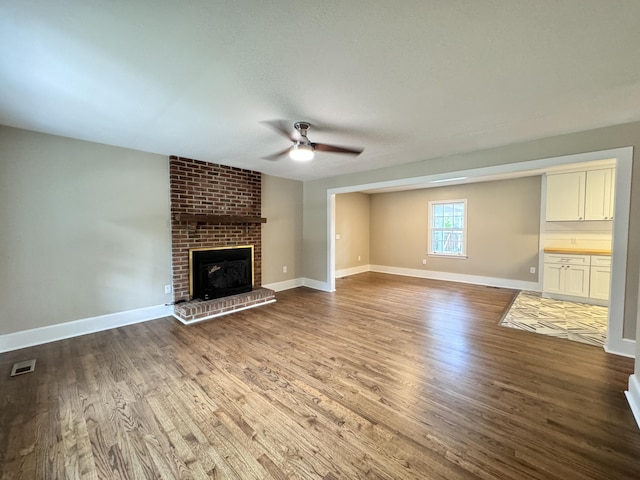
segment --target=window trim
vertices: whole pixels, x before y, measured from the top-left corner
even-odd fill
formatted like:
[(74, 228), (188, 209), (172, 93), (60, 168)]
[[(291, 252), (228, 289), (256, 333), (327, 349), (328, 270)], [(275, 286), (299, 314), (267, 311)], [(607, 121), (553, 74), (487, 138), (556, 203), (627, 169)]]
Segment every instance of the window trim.
[[(427, 256), (432, 257), (452, 258), (463, 259), (468, 258), (467, 238), (468, 212), (468, 203), (466, 198), (462, 199), (440, 200), (433, 200), (428, 202), (428, 235)], [(433, 208), (435, 205), (450, 204), (454, 204), (457, 203), (462, 203), (464, 206), (464, 223), (462, 229), (462, 253), (458, 254), (451, 253), (433, 252), (432, 243), (433, 224)]]

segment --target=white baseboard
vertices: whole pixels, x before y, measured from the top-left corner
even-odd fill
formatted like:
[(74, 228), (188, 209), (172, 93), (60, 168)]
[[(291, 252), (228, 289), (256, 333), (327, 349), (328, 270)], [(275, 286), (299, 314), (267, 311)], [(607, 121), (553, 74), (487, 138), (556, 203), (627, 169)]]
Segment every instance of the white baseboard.
[(608, 353), (623, 356), (631, 358), (635, 358), (636, 350), (636, 342), (637, 341), (623, 338), (621, 340), (613, 341), (612, 342), (608, 337), (605, 345), (604, 350)]
[(307, 278), (303, 278), (303, 286), (309, 287), (310, 288), (327, 292), (331, 292), (334, 291), (330, 289), (329, 284), (328, 282), (323, 282), (316, 280)]
[(628, 401), (637, 423), (640, 429), (640, 380), (637, 375), (638, 374), (634, 374), (629, 377), (629, 390), (625, 392)]
[(371, 265), (370, 270), (375, 272), (439, 280), (473, 284), (532, 291), (540, 291), (540, 286), (538, 282), (532, 282), (481, 276), (426, 270), (395, 267), (378, 265)]
[(290, 280), (263, 285), (262, 287), (273, 290), (273, 291), (277, 292), (299, 287), (303, 286), (304, 282), (302, 278), (298, 278)]
[(291, 280), (269, 284), (263, 286), (264, 288), (268, 288), (277, 292), (299, 287), (303, 286), (318, 290), (329, 292), (333, 291), (329, 289), (328, 282), (322, 282), (317, 280), (306, 278), (297, 278)]
[(328, 282), (322, 282), (317, 280), (306, 278), (297, 278), (291, 280), (280, 282), (270, 284), (262, 285), (264, 287), (275, 291), (276, 292), (282, 291), (303, 286), (318, 290), (329, 292), (331, 291), (328, 286)]
[(83, 319), (1, 335), (0, 336), (0, 353), (83, 335), (137, 323), (173, 315), (173, 307), (165, 305), (154, 306)]
[(370, 271), (370, 265), (362, 265), (358, 266), (345, 269), (337, 270), (335, 272), (335, 278), (341, 278), (352, 275), (366, 272)]

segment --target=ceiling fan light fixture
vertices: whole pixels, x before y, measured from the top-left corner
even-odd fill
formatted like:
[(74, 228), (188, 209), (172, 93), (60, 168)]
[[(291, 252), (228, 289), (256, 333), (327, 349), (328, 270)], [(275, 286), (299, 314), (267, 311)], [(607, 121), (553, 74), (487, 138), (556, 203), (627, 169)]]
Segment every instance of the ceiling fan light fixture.
[(348, 147), (319, 143), (312, 143), (306, 135), (311, 126), (308, 122), (297, 122), (293, 124), (297, 134), (290, 134), (282, 121), (270, 121), (266, 123), (278, 133), (285, 137), (292, 142), (292, 145), (282, 151), (263, 158), (272, 161), (277, 160), (282, 156), (287, 154), (293, 160), (299, 162), (307, 162), (313, 159), (315, 151), (353, 155), (359, 155), (363, 150), (362, 148)]
[(289, 152), (289, 156), (292, 160), (302, 162), (311, 161), (314, 157), (314, 150), (312, 146), (304, 143), (296, 142), (291, 148)]

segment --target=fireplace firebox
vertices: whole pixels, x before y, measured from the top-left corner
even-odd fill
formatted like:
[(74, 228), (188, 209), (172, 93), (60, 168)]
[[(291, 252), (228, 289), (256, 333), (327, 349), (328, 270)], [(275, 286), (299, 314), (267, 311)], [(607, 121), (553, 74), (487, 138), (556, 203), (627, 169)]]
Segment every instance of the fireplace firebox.
[(237, 247), (209, 248), (205, 249), (193, 249), (189, 251), (190, 294), (192, 299), (208, 300), (252, 291), (253, 283), (253, 246), (239, 246)]

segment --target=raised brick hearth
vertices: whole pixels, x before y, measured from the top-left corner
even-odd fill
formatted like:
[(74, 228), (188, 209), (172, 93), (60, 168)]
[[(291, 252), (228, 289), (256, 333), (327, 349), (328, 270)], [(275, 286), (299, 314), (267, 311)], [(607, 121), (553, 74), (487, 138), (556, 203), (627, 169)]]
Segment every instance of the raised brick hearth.
[(195, 300), (176, 305), (174, 311), (174, 316), (185, 324), (197, 322), (213, 318), (233, 312), (275, 302), (275, 291), (264, 288), (258, 288), (250, 292), (206, 301), (200, 300)]
[[(250, 217), (261, 217), (261, 174), (257, 172), (180, 157), (171, 156), (170, 163), (171, 223), (173, 283), (176, 316), (185, 323), (206, 319), (236, 310), (248, 308), (275, 300), (274, 292), (261, 288), (261, 224), (220, 224), (204, 222), (195, 225), (175, 219), (180, 214)], [(254, 250), (254, 261), (253, 266), (254, 288), (252, 292), (208, 301), (192, 300), (190, 296), (189, 279), (189, 249), (243, 246), (252, 245)]]

